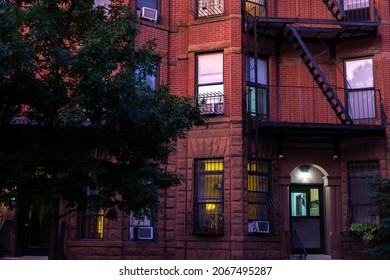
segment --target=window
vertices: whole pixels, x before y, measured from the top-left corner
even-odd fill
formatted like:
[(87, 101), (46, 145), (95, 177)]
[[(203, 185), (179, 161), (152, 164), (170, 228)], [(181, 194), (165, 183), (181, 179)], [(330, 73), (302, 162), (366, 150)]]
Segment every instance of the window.
[(379, 223), (379, 216), (376, 212), (376, 206), (373, 201), (369, 198), (368, 194), (372, 189), (370, 185), (367, 182), (362, 176), (363, 175), (379, 176), (379, 162), (375, 161), (370, 162), (352, 162), (348, 163), (349, 194), (349, 215), (350, 223), (368, 223), (375, 224)]
[(150, 71), (145, 71), (138, 69), (135, 72), (136, 75), (139, 82), (147, 86), (151, 89), (153, 90), (157, 90), (159, 85), (158, 76), (159, 78), (159, 67), (158, 65), (154, 65), (152, 71), (153, 73), (148, 72)]
[(370, 0), (344, 0), (344, 5), (345, 17), (347, 21), (365, 21), (370, 20)]
[(247, 170), (248, 172), (248, 233), (269, 233), (270, 231), (270, 184), (270, 162), (266, 161), (257, 161), (253, 160), (248, 162)]
[(143, 7), (146, 7), (151, 9), (158, 10), (158, 5), (157, 0), (137, 0), (137, 10), (139, 10)]
[(194, 218), (193, 231), (195, 234), (206, 235), (223, 235), (224, 231), (223, 200), (224, 183), (223, 176), (224, 165), (222, 159), (210, 159), (206, 160), (195, 160), (195, 176), (194, 181), (195, 185), (194, 190)]
[(141, 215), (141, 217), (134, 216), (134, 212), (131, 212), (129, 217), (130, 233), (129, 231), (130, 240), (150, 240), (154, 239), (154, 238), (153, 215), (148, 218), (146, 215)]
[(253, 16), (260, 17), (265, 17), (266, 15), (266, 0), (247, 0), (249, 1), (245, 1), (245, 7), (247, 12)]
[(365, 58), (363, 59), (359, 59), (349, 60), (345, 62), (347, 86), (348, 110), (350, 117), (354, 120), (376, 118), (375, 101), (374, 79), (373, 72), (373, 58)]
[(197, 17), (208, 17), (212, 16), (223, 15), (224, 11), (224, 0), (195, 0), (197, 5)]
[(158, 0), (137, 0), (137, 13), (139, 17), (139, 18), (150, 21), (157, 22), (158, 20), (158, 9), (159, 5), (158, 4)]
[(223, 114), (224, 110), (224, 105), (223, 63), (223, 52), (217, 52), (215, 53), (199, 54), (197, 57), (197, 95), (198, 103), (200, 106), (201, 112), (205, 114)]
[(79, 238), (82, 239), (103, 239), (104, 225), (104, 211), (102, 210), (96, 211), (92, 209), (88, 209), (79, 213)]
[(252, 55), (247, 63), (247, 112), (249, 112), (253, 115), (259, 116), (265, 119), (268, 115), (268, 64), (267, 59), (263, 58), (259, 58), (255, 59)]

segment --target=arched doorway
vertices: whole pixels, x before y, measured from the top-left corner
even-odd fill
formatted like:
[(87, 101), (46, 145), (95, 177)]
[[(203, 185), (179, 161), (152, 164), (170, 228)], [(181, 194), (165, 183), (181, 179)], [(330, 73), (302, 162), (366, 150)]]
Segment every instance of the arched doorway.
[(318, 165), (310, 164), (302, 164), (293, 169), (291, 173), (291, 183), (289, 188), (290, 222), (290, 230), (298, 236), (307, 253), (312, 254), (321, 254), (325, 253), (325, 208), (323, 188), (328, 176), (325, 170)]

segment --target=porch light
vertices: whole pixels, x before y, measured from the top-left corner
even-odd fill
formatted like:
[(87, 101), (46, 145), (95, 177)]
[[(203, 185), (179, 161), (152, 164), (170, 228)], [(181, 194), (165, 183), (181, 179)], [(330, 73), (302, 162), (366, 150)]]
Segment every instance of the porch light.
[(309, 172), (310, 166), (308, 165), (301, 165), (299, 168), (301, 172), (301, 179), (303, 180), (307, 180), (309, 177)]

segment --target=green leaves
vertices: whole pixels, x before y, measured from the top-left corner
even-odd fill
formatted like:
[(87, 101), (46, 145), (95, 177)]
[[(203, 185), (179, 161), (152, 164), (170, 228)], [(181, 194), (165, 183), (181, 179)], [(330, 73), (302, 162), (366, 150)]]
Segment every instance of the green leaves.
[[(109, 218), (115, 218), (117, 210), (140, 212), (158, 207), (161, 191), (180, 183), (180, 177), (162, 168), (177, 140), (186, 136), (186, 132), (195, 125), (204, 125), (205, 121), (197, 108), (193, 106), (191, 100), (171, 95), (167, 87), (161, 86), (156, 90), (149, 88), (145, 82), (147, 76), (156, 75), (156, 66), (160, 60), (154, 49), (158, 41), (153, 39), (143, 46), (137, 46), (137, 17), (127, 6), (113, 5), (108, 12), (92, 6), (94, 1), (42, 0), (32, 2), (31, 6), (23, 7), (8, 3), (0, 20), (0, 99), (1, 103), (0, 114), (3, 152), (0, 156), (0, 202), (9, 205), (28, 205), (42, 203), (56, 207), (58, 199), (65, 201), (67, 207), (80, 210), (88, 207), (108, 209)], [(10, 125), (11, 119), (22, 116), (24, 125)], [(86, 192), (91, 189), (95, 190), (92, 195)]]

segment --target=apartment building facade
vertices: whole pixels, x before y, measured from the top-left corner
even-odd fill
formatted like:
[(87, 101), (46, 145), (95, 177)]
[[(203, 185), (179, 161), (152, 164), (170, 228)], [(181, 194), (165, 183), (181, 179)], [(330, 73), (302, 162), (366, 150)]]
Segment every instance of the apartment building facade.
[(64, 251), (68, 259), (277, 259), (300, 258), (308, 254), (325, 254), (337, 259), (363, 259), (361, 241), (347, 230), (352, 222), (377, 223), (380, 218), (367, 196), (370, 186), (361, 178), (362, 174), (379, 175), (388, 178), (389, 167), (387, 157), (388, 133), (386, 114), (390, 105), (387, 95), (390, 82), (386, 77), (390, 71), (390, 3), (378, 0), (277, 0), (228, 1), (224, 0), (130, 0), (127, 4), (139, 14), (140, 42), (157, 37), (157, 50), (161, 58), (158, 75), (150, 78), (150, 85), (167, 84), (172, 94), (193, 98), (209, 121), (209, 126), (192, 129), (186, 139), (180, 141), (165, 168), (183, 175), (183, 183), (164, 192), (161, 201), (161, 209), (156, 209), (154, 218), (139, 220), (122, 212), (116, 221), (105, 220), (104, 213), (71, 214), (63, 219)]

